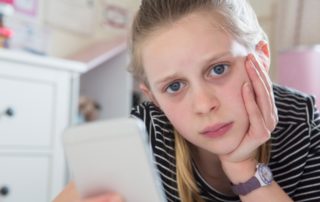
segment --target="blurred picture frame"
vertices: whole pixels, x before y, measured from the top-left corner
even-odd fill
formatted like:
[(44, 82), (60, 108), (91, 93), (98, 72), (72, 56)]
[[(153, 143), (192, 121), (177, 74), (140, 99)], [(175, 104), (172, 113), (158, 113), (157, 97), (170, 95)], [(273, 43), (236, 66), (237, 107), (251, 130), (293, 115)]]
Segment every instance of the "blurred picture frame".
[(32, 18), (36, 18), (38, 14), (38, 12), (39, 0), (15, 0), (14, 3), (14, 5), (15, 11), (21, 15), (23, 15)]

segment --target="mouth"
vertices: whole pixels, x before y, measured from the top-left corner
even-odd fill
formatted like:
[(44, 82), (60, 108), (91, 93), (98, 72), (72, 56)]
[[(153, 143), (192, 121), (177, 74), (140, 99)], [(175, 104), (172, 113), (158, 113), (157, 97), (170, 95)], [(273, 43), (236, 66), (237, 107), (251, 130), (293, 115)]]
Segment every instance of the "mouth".
[(214, 138), (220, 137), (224, 135), (232, 128), (233, 124), (233, 122), (229, 122), (227, 123), (223, 123), (217, 124), (210, 126), (206, 127), (203, 131), (200, 132), (201, 134), (207, 137)]

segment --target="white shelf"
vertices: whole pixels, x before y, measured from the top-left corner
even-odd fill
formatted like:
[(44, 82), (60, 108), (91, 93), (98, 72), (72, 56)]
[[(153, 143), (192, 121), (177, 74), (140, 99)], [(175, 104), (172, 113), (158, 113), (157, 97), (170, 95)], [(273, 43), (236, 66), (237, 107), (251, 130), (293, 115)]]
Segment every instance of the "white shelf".
[(127, 42), (125, 37), (115, 37), (117, 38), (110, 39), (106, 41), (102, 41), (98, 42), (75, 54), (68, 57), (67, 56), (68, 59), (84, 63), (88, 66), (86, 71), (90, 71), (90, 70), (99, 66), (115, 57), (126, 50), (127, 46)]
[(99, 114), (99, 119), (103, 119), (121, 117), (128, 117), (130, 112), (131, 107), (132, 85), (132, 76), (128, 73), (127, 68), (129, 60), (128, 59), (127, 42), (125, 37), (115, 37), (117, 38), (110, 39), (106, 41), (98, 42), (75, 54), (67, 58), (86, 64), (87, 68), (86, 72), (81, 75), (80, 82), (80, 95), (89, 97), (99, 103), (101, 110)]
[(4, 49), (0, 49), (0, 60), (3, 61), (14, 62), (36, 66), (41, 68), (45, 68), (60, 69), (66, 71), (76, 72), (80, 73), (85, 72), (88, 68), (87, 64), (82, 63), (77, 61), (73, 61), (64, 59), (57, 58), (46, 56), (41, 56), (32, 54), (25, 52), (13, 50)]

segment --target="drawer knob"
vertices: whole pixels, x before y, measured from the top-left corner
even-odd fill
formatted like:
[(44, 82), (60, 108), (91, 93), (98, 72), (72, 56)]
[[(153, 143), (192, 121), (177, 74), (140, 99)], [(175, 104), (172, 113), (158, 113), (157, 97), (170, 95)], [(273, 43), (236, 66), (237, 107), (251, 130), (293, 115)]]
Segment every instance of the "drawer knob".
[(12, 108), (8, 108), (5, 112), (6, 115), (10, 117), (14, 116), (14, 110)]
[(15, 111), (10, 107), (5, 110), (3, 111), (0, 111), (0, 119), (2, 116), (13, 117), (15, 115)]
[(8, 187), (6, 186), (4, 186), (0, 188), (0, 195), (5, 196), (7, 196), (8, 195), (10, 191)]

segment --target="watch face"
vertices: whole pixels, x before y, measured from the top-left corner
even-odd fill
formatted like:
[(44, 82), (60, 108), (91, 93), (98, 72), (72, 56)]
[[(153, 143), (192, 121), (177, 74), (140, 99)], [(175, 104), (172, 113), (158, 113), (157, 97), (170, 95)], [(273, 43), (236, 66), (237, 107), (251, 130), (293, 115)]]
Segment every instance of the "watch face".
[(265, 165), (263, 164), (259, 164), (258, 169), (258, 171), (262, 181), (266, 184), (270, 184), (272, 182), (273, 178), (271, 170)]

